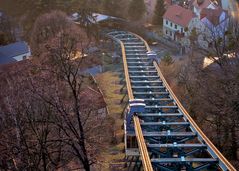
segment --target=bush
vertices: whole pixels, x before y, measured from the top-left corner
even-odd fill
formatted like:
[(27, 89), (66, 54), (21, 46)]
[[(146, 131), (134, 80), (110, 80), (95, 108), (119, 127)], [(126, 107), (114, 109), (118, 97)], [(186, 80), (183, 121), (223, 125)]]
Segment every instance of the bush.
[(170, 54), (168, 53), (164, 55), (161, 59), (161, 61), (163, 64), (168, 66), (174, 63), (174, 61)]

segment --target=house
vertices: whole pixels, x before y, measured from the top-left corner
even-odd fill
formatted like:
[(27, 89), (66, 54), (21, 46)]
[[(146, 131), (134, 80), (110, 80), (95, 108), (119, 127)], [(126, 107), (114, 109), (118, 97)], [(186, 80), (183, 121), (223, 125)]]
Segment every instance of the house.
[(182, 37), (184, 37), (186, 32), (188, 31), (188, 27), (190, 23), (196, 16), (191, 10), (184, 8), (178, 5), (171, 5), (173, 6), (169, 6), (165, 13), (163, 17), (163, 30), (164, 36), (172, 40), (178, 41)]
[(197, 38), (195, 43), (197, 43), (199, 47), (206, 49), (212, 45), (214, 40), (218, 39), (219, 37), (223, 37), (225, 33), (227, 30), (229, 22), (229, 17), (227, 11), (223, 10), (223, 9), (219, 7), (215, 9), (207, 8), (202, 9), (200, 16), (200, 18), (193, 18), (190, 22), (188, 26), (188, 30), (185, 34), (185, 37), (182, 38), (180, 43), (185, 47), (189, 47), (191, 43), (189, 38), (193, 30), (195, 30)]
[(200, 17), (201, 11), (206, 8), (209, 9), (215, 9), (219, 6), (214, 2), (213, 2), (210, 0), (194, 0), (194, 2), (192, 4), (193, 8), (193, 12), (199, 17)]
[(229, 16), (227, 11), (219, 7), (220, 8), (214, 9), (203, 9), (201, 12), (200, 18), (201, 22), (205, 25), (211, 34), (212, 38), (214, 38), (223, 37), (228, 28), (229, 22)]
[(0, 46), (0, 64), (6, 64), (21, 61), (25, 59), (27, 59), (31, 56), (31, 52), (29, 47), (27, 43), (23, 41), (22, 42), (18, 42), (10, 44), (4, 46)]

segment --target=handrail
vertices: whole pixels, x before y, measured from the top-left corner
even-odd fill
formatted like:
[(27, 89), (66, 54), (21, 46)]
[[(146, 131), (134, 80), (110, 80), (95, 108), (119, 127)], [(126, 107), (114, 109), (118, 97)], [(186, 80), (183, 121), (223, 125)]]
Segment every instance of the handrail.
[(158, 72), (159, 76), (163, 82), (165, 86), (174, 100), (178, 106), (178, 107), (184, 114), (190, 123), (197, 132), (201, 136), (203, 140), (213, 151), (220, 160), (226, 166), (229, 171), (236, 171), (236, 170), (231, 164), (221, 153), (213, 144), (209, 139), (203, 132), (192, 118), (183, 106), (174, 93), (167, 82), (162, 73), (157, 63), (157, 62), (153, 61), (155, 67)]
[(148, 152), (147, 148), (143, 135), (138, 116), (134, 116), (133, 118), (134, 122), (135, 132), (138, 143), (138, 147), (139, 146), (143, 163), (144, 171), (153, 171), (153, 170), (150, 158)]

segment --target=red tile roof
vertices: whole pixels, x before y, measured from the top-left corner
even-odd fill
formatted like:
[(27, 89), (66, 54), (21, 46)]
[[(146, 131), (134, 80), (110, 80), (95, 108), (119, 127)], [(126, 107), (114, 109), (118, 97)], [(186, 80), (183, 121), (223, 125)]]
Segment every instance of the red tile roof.
[(169, 7), (165, 13), (163, 17), (164, 18), (174, 23), (184, 27), (187, 27), (192, 18), (196, 17), (195, 16), (195, 15), (191, 10), (187, 9), (184, 8), (178, 5), (173, 5)]

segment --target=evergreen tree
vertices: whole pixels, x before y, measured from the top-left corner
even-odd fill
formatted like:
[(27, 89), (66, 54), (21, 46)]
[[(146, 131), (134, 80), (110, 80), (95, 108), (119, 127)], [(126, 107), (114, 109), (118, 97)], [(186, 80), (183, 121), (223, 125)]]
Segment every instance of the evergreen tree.
[(156, 6), (155, 7), (153, 20), (153, 24), (158, 25), (162, 25), (163, 23), (163, 16), (166, 10), (165, 9), (164, 0), (157, 0)]
[(133, 20), (140, 20), (144, 15), (146, 11), (146, 7), (144, 1), (145, 0), (131, 0), (130, 4), (129, 5), (128, 14), (130, 19)]

